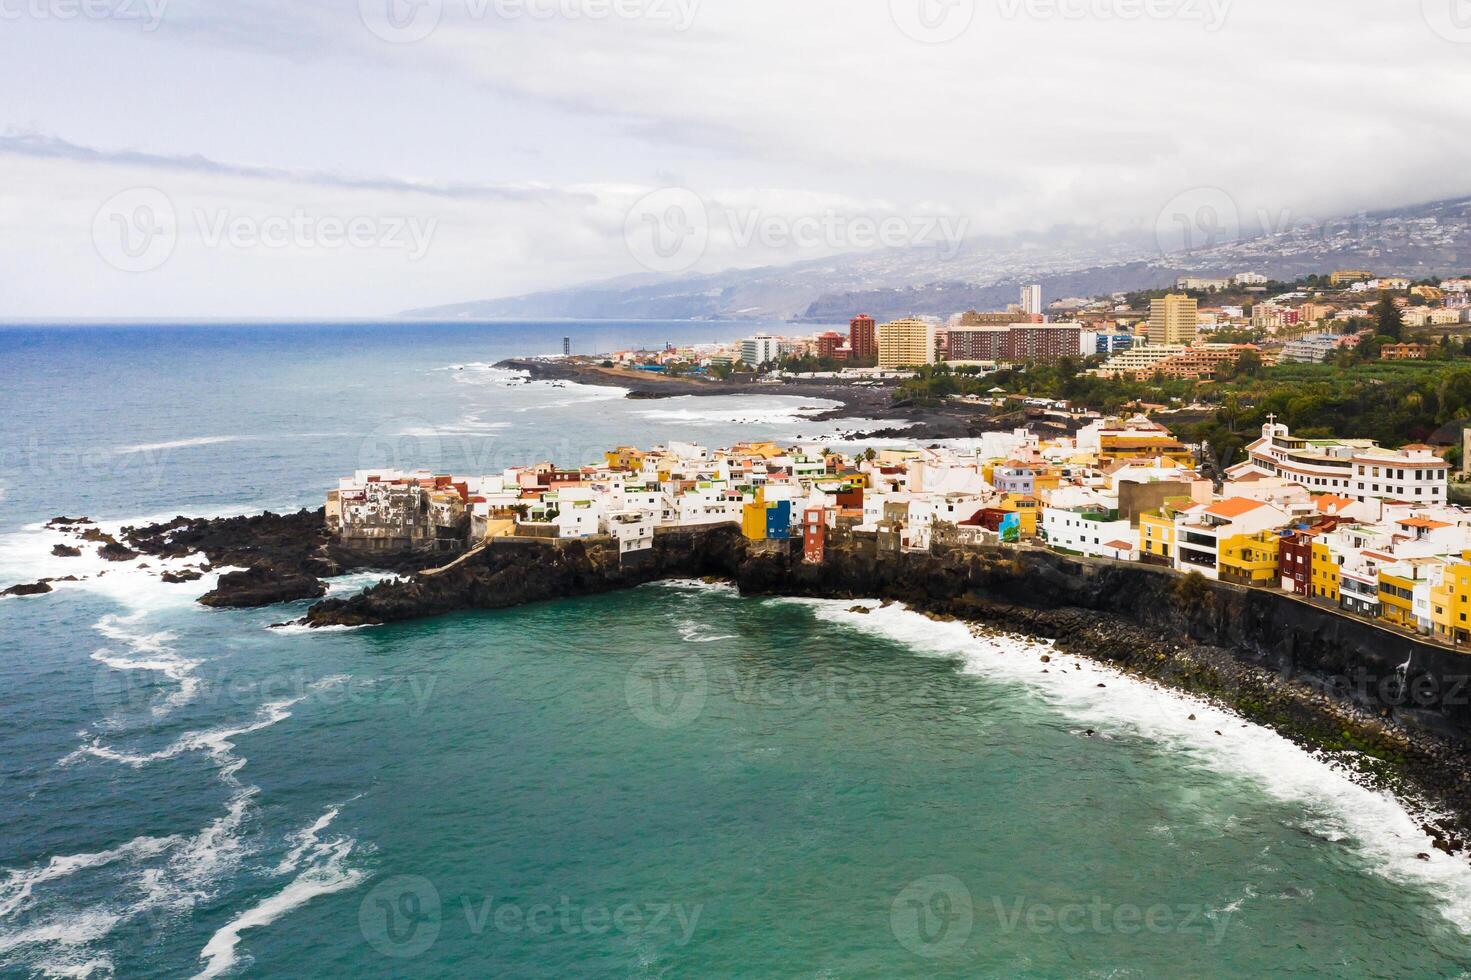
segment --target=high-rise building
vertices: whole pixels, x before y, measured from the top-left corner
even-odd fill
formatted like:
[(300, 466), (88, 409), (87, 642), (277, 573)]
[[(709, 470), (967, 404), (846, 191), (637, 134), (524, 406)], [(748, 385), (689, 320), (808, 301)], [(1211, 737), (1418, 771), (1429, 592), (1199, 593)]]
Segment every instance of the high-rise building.
[(563, 348), (563, 355), (566, 356), (570, 355), (570, 337), (564, 337), (562, 346)]
[(881, 325), (877, 329), (878, 351), (878, 366), (887, 369), (894, 369), (934, 363), (936, 355), (935, 327), (930, 322), (917, 318), (906, 318)]
[(850, 321), (850, 345), (853, 357), (858, 360), (871, 360), (877, 357), (878, 352), (875, 320), (865, 314), (861, 314)]
[(1042, 299), (1042, 285), (1029, 285), (1023, 287), (1021, 291), (1021, 309), (1025, 315), (1043, 314)]
[(754, 367), (778, 361), (782, 353), (780, 339), (767, 334), (759, 334), (741, 341), (741, 360), (749, 366)]
[(1088, 349), (1083, 348), (1085, 333), (1078, 323), (1056, 324), (1015, 323), (1008, 326), (960, 327), (950, 329), (946, 360), (954, 361), (1022, 363), (1028, 361), (1053, 362), (1063, 357), (1076, 357), (1094, 353), (1092, 348), (1096, 341), (1091, 333), (1086, 334)]
[(1162, 298), (1152, 300), (1148, 329), (1149, 342), (1154, 345), (1188, 345), (1196, 339), (1198, 325), (1198, 305), (1196, 299), (1180, 294), (1171, 294)]

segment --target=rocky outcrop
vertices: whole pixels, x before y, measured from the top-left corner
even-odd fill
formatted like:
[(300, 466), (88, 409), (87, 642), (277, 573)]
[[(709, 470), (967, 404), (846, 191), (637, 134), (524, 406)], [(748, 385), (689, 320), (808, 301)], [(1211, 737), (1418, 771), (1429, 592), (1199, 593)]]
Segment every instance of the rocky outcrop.
[[(283, 515), (268, 513), (246, 517), (203, 519), (179, 517), (163, 524), (122, 528), (121, 535), (128, 545), (145, 554), (174, 559), (204, 553), (212, 566), (240, 569), (221, 576), (216, 588), (198, 600), (208, 606), (246, 608), (322, 597), (327, 591), (324, 578), (366, 569), (416, 571), (441, 562), (443, 557), (419, 555), (361, 555), (337, 546), (327, 529), (324, 512), (320, 509)], [(164, 573), (164, 581), (198, 580), (200, 574), (187, 572)]]
[(404, 581), (382, 583), (351, 598), (321, 602), (310, 608), (306, 620), (312, 627), (378, 625), (469, 609), (498, 609), (540, 601), (625, 589), (661, 579), (716, 576), (731, 578), (744, 551), (743, 538), (732, 524), (706, 531), (658, 533), (652, 553), (627, 563), (622, 561), (614, 541), (539, 541), (528, 539), (501, 539), (442, 574), (420, 575)]
[(320, 598), (326, 594), (327, 587), (320, 579), (308, 574), (294, 574), (271, 567), (260, 566), (221, 575), (216, 588), (197, 600), (206, 606), (228, 608), (252, 608), (308, 599)]
[(51, 555), (58, 557), (78, 557), (82, 554), (81, 549), (67, 545), (59, 544), (52, 547)]
[(114, 540), (106, 542), (97, 552), (103, 559), (113, 562), (125, 562), (134, 560), (140, 557), (139, 553)]
[(49, 580), (42, 580), (34, 583), (15, 585), (0, 592), (0, 597), (20, 597), (46, 594), (54, 591)]

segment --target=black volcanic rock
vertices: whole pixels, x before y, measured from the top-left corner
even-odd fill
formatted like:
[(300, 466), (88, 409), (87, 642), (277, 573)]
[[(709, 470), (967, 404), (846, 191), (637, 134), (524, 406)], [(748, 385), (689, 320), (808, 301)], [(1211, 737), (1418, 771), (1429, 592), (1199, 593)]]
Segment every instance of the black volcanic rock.
[(220, 577), (217, 588), (197, 600), (203, 605), (220, 608), (251, 608), (307, 599), (322, 598), (328, 589), (323, 582), (311, 575), (280, 571), (266, 567), (254, 567), (245, 570), (226, 573)]
[(171, 584), (180, 584), (199, 580), (203, 577), (202, 573), (191, 569), (185, 569), (177, 572), (167, 571), (162, 573), (161, 578), (163, 582)]
[(58, 557), (78, 557), (82, 554), (81, 549), (67, 545), (59, 544), (52, 548), (51, 555)]
[[(202, 571), (222, 566), (247, 570), (223, 575), (216, 589), (199, 600), (209, 606), (250, 607), (324, 596), (327, 588), (320, 579), (365, 569), (410, 572), (449, 562), (453, 556), (414, 554), (392, 555), (361, 555), (337, 546), (327, 528), (323, 509), (280, 515), (268, 512), (261, 515), (211, 519), (177, 517), (169, 522), (142, 527), (124, 527), (120, 534), (129, 547), (161, 558), (180, 558), (202, 552), (209, 559)], [(201, 576), (186, 571), (163, 576), (165, 581), (193, 581)]]
[(134, 551), (114, 540), (103, 545), (98, 551), (99, 555), (107, 561), (116, 562), (132, 561), (140, 556), (138, 552)]
[(59, 516), (48, 521), (45, 527), (53, 529), (58, 529), (72, 527), (79, 525), (89, 525), (95, 523), (89, 518), (84, 517), (74, 518), (63, 516)]
[(0, 592), (0, 597), (9, 596), (31, 596), (45, 594), (54, 591), (48, 580), (42, 580), (34, 583), (13, 586)]

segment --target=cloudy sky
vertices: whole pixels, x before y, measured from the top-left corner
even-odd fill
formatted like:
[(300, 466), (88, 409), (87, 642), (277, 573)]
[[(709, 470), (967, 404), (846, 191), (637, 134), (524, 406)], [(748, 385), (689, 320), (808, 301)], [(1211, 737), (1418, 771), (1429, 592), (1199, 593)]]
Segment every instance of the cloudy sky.
[(1250, 225), (1257, 214), (1321, 217), (1471, 193), (1464, 152), (1471, 130), (1465, 80), (1471, 64), (1471, 0), (175, 0), (0, 0), (0, 317), (358, 316), (526, 292), (637, 272), (719, 271), (967, 232), (997, 234), (1059, 225), (1150, 230), (1182, 200), (1229, 201)]

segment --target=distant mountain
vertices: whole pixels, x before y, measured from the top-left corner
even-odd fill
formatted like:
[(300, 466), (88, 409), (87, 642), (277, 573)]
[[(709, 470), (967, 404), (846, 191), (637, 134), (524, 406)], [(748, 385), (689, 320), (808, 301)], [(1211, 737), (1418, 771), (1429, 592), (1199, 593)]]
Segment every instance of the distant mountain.
[(1183, 274), (1231, 274), (1251, 270), (1280, 280), (1349, 266), (1418, 277), (1471, 273), (1471, 197), (1318, 222), (1296, 221), (1289, 229), (1252, 228), (1248, 237), (1187, 251), (1160, 254), (1152, 233), (1130, 232), (1109, 235), (1090, 229), (1059, 228), (1045, 234), (968, 238), (952, 256), (928, 245), (857, 253), (781, 266), (672, 277), (641, 275), (557, 290), (407, 311), (404, 316), (442, 318), (473, 317), (780, 320), (820, 323), (842, 323), (859, 311), (884, 319), (919, 313), (942, 316), (967, 309), (997, 309), (1016, 301), (1022, 283), (1042, 283), (1045, 300), (1166, 286)]

